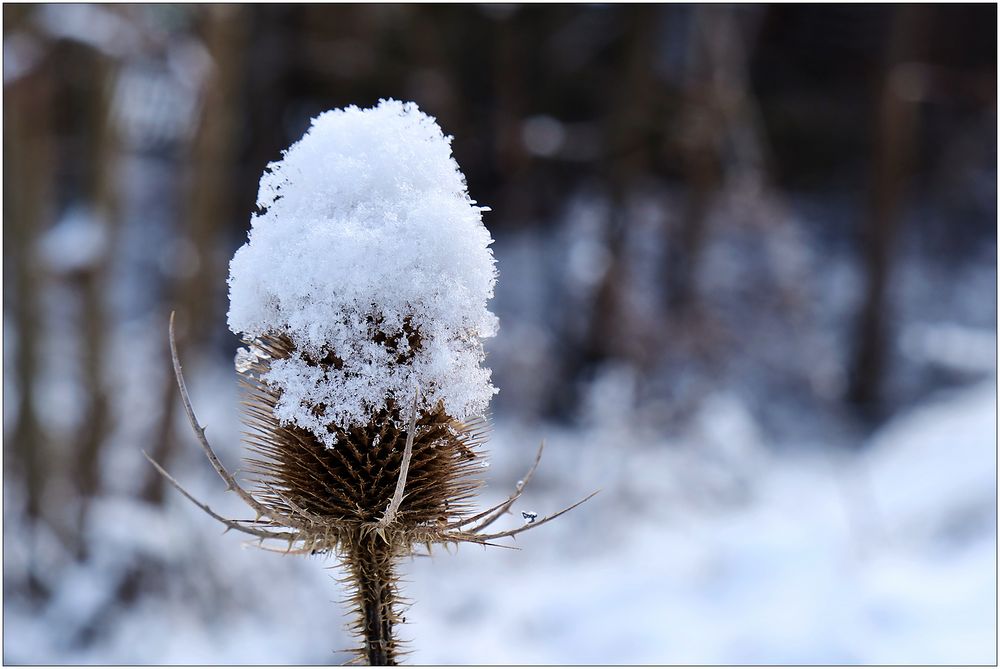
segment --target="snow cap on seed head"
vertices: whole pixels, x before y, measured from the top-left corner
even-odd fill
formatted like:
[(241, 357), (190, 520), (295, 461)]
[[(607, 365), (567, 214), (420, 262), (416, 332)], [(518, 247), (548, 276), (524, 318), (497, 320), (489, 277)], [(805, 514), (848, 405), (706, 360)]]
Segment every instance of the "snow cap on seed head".
[(433, 118), (421, 112), (415, 104), (384, 99), (372, 109), (349, 107), (319, 114), (303, 138), (286, 150), (282, 160), (270, 164), (261, 179), (257, 205), (262, 211), (252, 216), (249, 240), (231, 260), (229, 327), (250, 341), (263, 336), (287, 335), (295, 350), (289, 358), (273, 361), (261, 380), (280, 391), (281, 398), (274, 411), (278, 420), (309, 430), (331, 447), (335, 441), (330, 427), (345, 429), (365, 424), (391, 400), (397, 406), (408, 406), (419, 383), (421, 411), (441, 404), (451, 417), (463, 420), (483, 413), (496, 389), (490, 384), (490, 370), (483, 367), (482, 339), (496, 335), (497, 319), (487, 308), (496, 278), (490, 236), (481, 220), (483, 209), (470, 199), (463, 176), (451, 154), (450, 143)]

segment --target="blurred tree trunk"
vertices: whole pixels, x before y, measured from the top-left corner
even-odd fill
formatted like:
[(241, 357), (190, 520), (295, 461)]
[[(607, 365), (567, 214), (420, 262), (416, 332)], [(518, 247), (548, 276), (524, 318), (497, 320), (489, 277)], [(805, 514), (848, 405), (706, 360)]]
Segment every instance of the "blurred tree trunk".
[(459, 28), (450, 13), (440, 12), (439, 8), (432, 5), (417, 5), (409, 7), (413, 14), (404, 21), (410, 29), (404, 32), (406, 39), (406, 57), (403, 69), (414, 72), (407, 77), (407, 88), (421, 93), (421, 98), (418, 102), (423, 110), (436, 118), (456, 136), (461, 136), (468, 121), (468, 113), (465, 107), (468, 102), (466, 97), (458, 94), (457, 83), (459, 74), (457, 64), (447, 51), (445, 35), (449, 28)]
[[(494, 142), (494, 156), (498, 174), (507, 179), (520, 177), (530, 158), (525, 152), (520, 133), (522, 119), (525, 115), (525, 102), (523, 94), (525, 90), (522, 33), (518, 26), (516, 14), (504, 14), (494, 19), (494, 62), (495, 104), (492, 109), (494, 124), (491, 134)], [(508, 212), (508, 216), (521, 218), (530, 213), (524, 208), (519, 207), (513, 212)], [(515, 206), (521, 203), (515, 200)]]
[(887, 366), (890, 314), (891, 307), (887, 296), (902, 203), (908, 179), (918, 119), (917, 93), (908, 87), (918, 86), (907, 66), (925, 32), (928, 10), (917, 6), (899, 5), (894, 8), (886, 65), (881, 76), (871, 194), (867, 224), (863, 230), (861, 241), (866, 282), (864, 301), (859, 314), (847, 399), (865, 416), (876, 419), (881, 409), (882, 392)]
[[(234, 176), (239, 133), (241, 129), (239, 102), (242, 83), (242, 66), (246, 45), (247, 9), (239, 5), (208, 5), (202, 8), (206, 46), (214, 62), (208, 80), (204, 82), (200, 122), (193, 140), (189, 165), (187, 229), (181, 228), (180, 236), (191, 240), (189, 247), (197, 256), (197, 268), (193, 273), (174, 282), (172, 308), (178, 311), (178, 347), (187, 342), (200, 342), (203, 347), (216, 331), (222, 313), (227, 266), (220, 254), (220, 234), (233, 213)], [(174, 375), (168, 370), (161, 387), (161, 405), (163, 409), (155, 443), (151, 449), (151, 456), (160, 463), (168, 462), (178, 440), (173, 428), (179, 396)], [(140, 496), (152, 503), (161, 504), (166, 490), (164, 478), (150, 468)], [(164, 333), (164, 368), (170, 370), (170, 356)]]
[[(86, 406), (83, 413), (84, 419), (79, 432), (80, 440), (76, 447), (75, 474), (79, 495), (76, 524), (76, 546), (78, 559), (85, 559), (87, 554), (86, 522), (92, 499), (99, 494), (101, 486), (101, 452), (107, 441), (110, 429), (110, 401), (107, 385), (105, 348), (109, 339), (109, 315), (106, 306), (106, 289), (109, 247), (104, 247), (101, 257), (95, 259), (72, 277), (80, 298), (81, 342), (81, 371)], [(105, 55), (90, 51), (87, 55), (91, 61), (87, 98), (79, 101), (81, 107), (88, 107), (87, 122), (80, 131), (85, 135), (83, 145), (91, 148), (83, 153), (85, 163), (79, 166), (85, 181), (85, 191), (93, 205), (94, 225), (104, 226), (104, 240), (110, 240), (117, 227), (119, 211), (116, 178), (118, 146), (114, 125), (111, 119), (111, 106), (115, 66)]]
[(721, 185), (721, 148), (724, 138), (723, 119), (719, 111), (713, 84), (714, 61), (706, 32), (711, 29), (704, 15), (710, 9), (699, 6), (692, 8), (694, 24), (687, 50), (687, 65), (682, 93), (681, 133), (679, 140), (686, 199), (677, 230), (668, 236), (667, 262), (664, 267), (667, 310), (676, 318), (688, 313), (695, 302), (695, 286), (699, 262), (706, 237), (707, 218), (713, 195)]
[(679, 228), (670, 241), (666, 274), (668, 311), (681, 318), (697, 304), (697, 275), (708, 233), (707, 218), (713, 198), (723, 188), (739, 196), (746, 207), (739, 212), (739, 222), (764, 227), (783, 222), (776, 192), (769, 184), (768, 143), (747, 70), (751, 55), (744, 23), (735, 8), (721, 5), (694, 7), (694, 27), (689, 52), (683, 100), (682, 134), (679, 142), (688, 197)]
[(618, 92), (608, 97), (611, 102), (603, 130), (606, 159), (604, 163), (604, 180), (609, 186), (609, 212), (603, 228), (603, 241), (608, 261), (586, 315), (586, 326), (575, 346), (567, 346), (563, 359), (564, 377), (572, 380), (570, 393), (559, 387), (551, 401), (552, 411), (565, 417), (578, 407), (582, 387), (602, 364), (610, 359), (631, 360), (632, 356), (626, 299), (628, 279), (627, 238), (630, 198), (634, 193), (635, 183), (649, 164), (650, 136), (656, 125), (651, 102), (656, 77), (650, 57), (658, 26), (660, 8), (653, 5), (635, 5), (626, 7), (625, 33), (621, 39), (622, 51)]
[[(48, 69), (43, 64), (6, 87), (7, 98), (4, 108), (4, 217), (6, 224), (3, 240), (8, 282), (4, 292), (4, 311), (12, 315), (11, 323), (16, 333), (16, 355), (13, 362), (18, 406), (13, 431), (5, 441), (4, 452), (10, 456), (4, 469), (16, 468), (21, 470), (25, 486), (26, 510), (29, 519), (38, 519), (42, 514), (41, 497), (47, 459), (43, 433), (35, 404), (42, 326), (40, 298), (44, 282), (37, 266), (37, 242), (40, 231), (48, 227), (52, 211), (52, 148), (49, 113), (52, 90)], [(5, 17), (12, 8), (4, 6)]]
[[(52, 175), (53, 161), (50, 125), (52, 90), (51, 72), (47, 62), (41, 62), (12, 83), (4, 85), (6, 96), (3, 118), (4, 134), (4, 217), (6, 225), (3, 240), (5, 265), (4, 304), (16, 342), (13, 375), (17, 410), (12, 429), (5, 434), (4, 481), (20, 480), (23, 485), (26, 519), (29, 524), (45, 519), (43, 496), (51, 456), (35, 402), (41, 343), (44, 337), (40, 306), (44, 278), (37, 266), (37, 240), (40, 232), (49, 226), (49, 219), (52, 215)], [(4, 5), (5, 28), (9, 31), (18, 24), (22, 8)], [(29, 585), (35, 595), (42, 594), (40, 581), (33, 579)], [(28, 545), (29, 555), (34, 553), (34, 545)]]

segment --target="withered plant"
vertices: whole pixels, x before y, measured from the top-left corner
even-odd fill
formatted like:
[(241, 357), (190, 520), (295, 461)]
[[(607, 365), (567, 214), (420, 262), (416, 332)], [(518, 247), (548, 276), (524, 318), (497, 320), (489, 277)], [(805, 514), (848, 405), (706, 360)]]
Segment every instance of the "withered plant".
[[(354, 283), (359, 268), (338, 268), (312, 276), (303, 268), (307, 288), (296, 294), (296, 276), (274, 284), (260, 278), (258, 266), (285, 260), (255, 234), (232, 263), (230, 326), (245, 337), (236, 365), (244, 392), (243, 404), (250, 484), (245, 488), (220, 461), (196, 417), (182, 373), (171, 320), (169, 334), (173, 366), (187, 417), (206, 456), (228, 487), (254, 511), (253, 520), (224, 518), (194, 497), (151, 458), (152, 465), (189, 500), (228, 528), (253, 536), (261, 547), (297, 554), (334, 554), (342, 561), (355, 614), (356, 661), (379, 665), (397, 664), (402, 652), (393, 631), (400, 621), (399, 560), (440, 544), (489, 544), (550, 522), (591, 497), (541, 519), (525, 512), (525, 524), (510, 530), (489, 531), (521, 497), (542, 456), (541, 446), (528, 472), (503, 503), (473, 513), (488, 424), (479, 411), (495, 391), (481, 368), (481, 338), (495, 332), (495, 318), (484, 308), (494, 280), (488, 237), (465, 190), (439, 127), (414, 106), (388, 101), (371, 110), (347, 109), (318, 118), (311, 130), (262, 181), (262, 203), (271, 209), (256, 219), (254, 233), (271, 234), (276, 223), (297, 222), (290, 207), (320, 201), (313, 192), (296, 202), (285, 175), (317, 144), (334, 158), (324, 157), (326, 168), (345, 156), (355, 160), (357, 134), (369, 133), (374, 144), (393, 142), (386, 150), (393, 180), (340, 187), (336, 195), (359, 200), (342, 213), (324, 208), (318, 224), (321, 238), (349, 229), (344, 238), (353, 244), (358, 209), (365, 215), (362, 228), (369, 235), (391, 227), (378, 241), (381, 246), (396, 244), (396, 257), (410, 250), (398, 241), (396, 198), (409, 208), (406, 224), (420, 233), (422, 225), (438, 225), (437, 212), (458, 211), (442, 223), (474, 237), (468, 260), (479, 273), (467, 273), (455, 251), (434, 263), (434, 247), (426, 244), (397, 271), (389, 288), (370, 279)], [(299, 252), (305, 261), (334, 262), (342, 245), (320, 246), (308, 240)], [(423, 181), (421, 154), (451, 190)], [(453, 243), (427, 227), (434, 244)], [(294, 244), (281, 243), (281, 253), (295, 253)], [(364, 254), (353, 252), (342, 259), (346, 265)], [(316, 231), (300, 227), (302, 238)], [(381, 193), (374, 201), (366, 189)]]

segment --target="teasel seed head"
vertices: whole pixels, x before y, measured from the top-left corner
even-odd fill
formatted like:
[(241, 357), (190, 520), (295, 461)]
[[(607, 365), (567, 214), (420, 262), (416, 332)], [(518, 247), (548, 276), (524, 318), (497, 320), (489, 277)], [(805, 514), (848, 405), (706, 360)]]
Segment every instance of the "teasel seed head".
[(364, 649), (370, 661), (392, 662), (397, 651), (390, 627), (397, 617), (394, 561), (417, 545), (442, 541), (448, 527), (468, 512), (477, 485), (479, 448), (485, 434), (484, 409), (495, 391), (483, 366), (482, 338), (495, 334), (496, 320), (486, 307), (496, 280), (490, 238), (438, 125), (414, 105), (388, 100), (371, 109), (346, 108), (319, 115), (308, 132), (264, 176), (248, 243), (236, 253), (231, 265), (231, 328), (247, 339), (240, 363), (257, 499), (284, 516), (309, 519), (316, 530), (308, 540), (314, 551), (337, 551), (353, 577), (360, 627), (372, 648)]
[(236, 252), (230, 266), (230, 328), (245, 341), (235, 360), (244, 391), (243, 407), (253, 488), (245, 489), (219, 460), (198, 421), (186, 389), (171, 322), (170, 341), (174, 368), (187, 416), (206, 456), (226, 483), (258, 516), (254, 521), (227, 520), (196, 499), (154, 461), (154, 465), (182, 494), (229, 528), (266, 540), (287, 541), (287, 552), (336, 554), (342, 561), (356, 614), (357, 659), (374, 664), (395, 664), (401, 653), (394, 631), (401, 603), (395, 563), (421, 546), (465, 542), (483, 544), (541, 526), (589, 499), (514, 530), (485, 532), (518, 501), (542, 454), (506, 501), (484, 511), (471, 514), (489, 424), (483, 415), (494, 392), (481, 341), (496, 334), (497, 320), (487, 307), (496, 280), (490, 237), (482, 223), (482, 208), (468, 197), (464, 179), (436, 122), (411, 103), (383, 100), (375, 108), (332, 110), (315, 118), (309, 131), (264, 173), (248, 242)]

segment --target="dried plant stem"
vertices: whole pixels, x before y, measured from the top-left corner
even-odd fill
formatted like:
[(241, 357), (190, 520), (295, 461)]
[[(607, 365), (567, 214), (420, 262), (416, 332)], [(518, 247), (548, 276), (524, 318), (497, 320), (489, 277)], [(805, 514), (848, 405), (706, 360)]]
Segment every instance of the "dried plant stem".
[(477, 521), (481, 522), (465, 531), (475, 533), (480, 532), (508, 512), (521, 495), (533, 476), (541, 459), (544, 449), (544, 441), (539, 447), (532, 465), (522, 480), (518, 482), (513, 493), (504, 502), (473, 516), (461, 519), (449, 525), (449, 528), (461, 527)]
[(396, 608), (397, 598), (393, 548), (373, 534), (368, 534), (352, 543), (347, 561), (355, 589), (354, 599), (358, 615), (357, 630), (365, 643), (359, 654), (367, 659), (371, 666), (397, 665), (396, 643), (393, 633), (394, 624), (398, 622)]
[(228, 528), (262, 538), (287, 540), (294, 540), (297, 535), (287, 532), (272, 532), (242, 525), (237, 521), (227, 519), (214, 512), (208, 505), (201, 502), (182, 487), (180, 483), (165, 470), (149, 455), (143, 450), (143, 454), (156, 470), (161, 475), (176, 489), (185, 497), (214, 519), (224, 524)]
[(202, 448), (213, 467), (227, 485), (227, 490), (233, 491), (256, 512), (258, 517), (270, 518), (289, 527), (297, 529), (305, 529), (302, 524), (283, 514), (276, 513), (273, 509), (269, 509), (260, 503), (241, 487), (232, 475), (224, 466), (207, 440), (204, 429), (197, 420), (186, 386), (177, 350), (174, 327), (175, 312), (171, 312), (169, 326), (169, 341), (173, 366), (184, 408), (192, 428)]
[(393, 634), (393, 626), (396, 621), (396, 577), (393, 570), (394, 544), (386, 535), (386, 530), (395, 522), (404, 494), (413, 448), (419, 392), (419, 385), (415, 391), (400, 470), (393, 496), (384, 514), (375, 526), (375, 534), (365, 533), (351, 547), (352, 554), (348, 559), (355, 582), (356, 592), (355, 598), (359, 608), (361, 633), (366, 642), (362, 652), (371, 666), (396, 665), (396, 644)]
[(415, 392), (400, 470), (394, 493), (385, 513), (378, 523), (377, 530), (381, 536), (385, 529), (395, 520), (404, 495), (405, 485), (412, 456), (412, 452), (416, 427), (416, 419), (419, 396), (419, 386), (417, 386)]
[(543, 525), (565, 514), (588, 501), (601, 491), (598, 490), (585, 497), (571, 506), (567, 507), (556, 513), (544, 517), (536, 521), (511, 530), (489, 534), (475, 533), (474, 536), (481, 540), (491, 540), (506, 537), (513, 537), (526, 531)]

